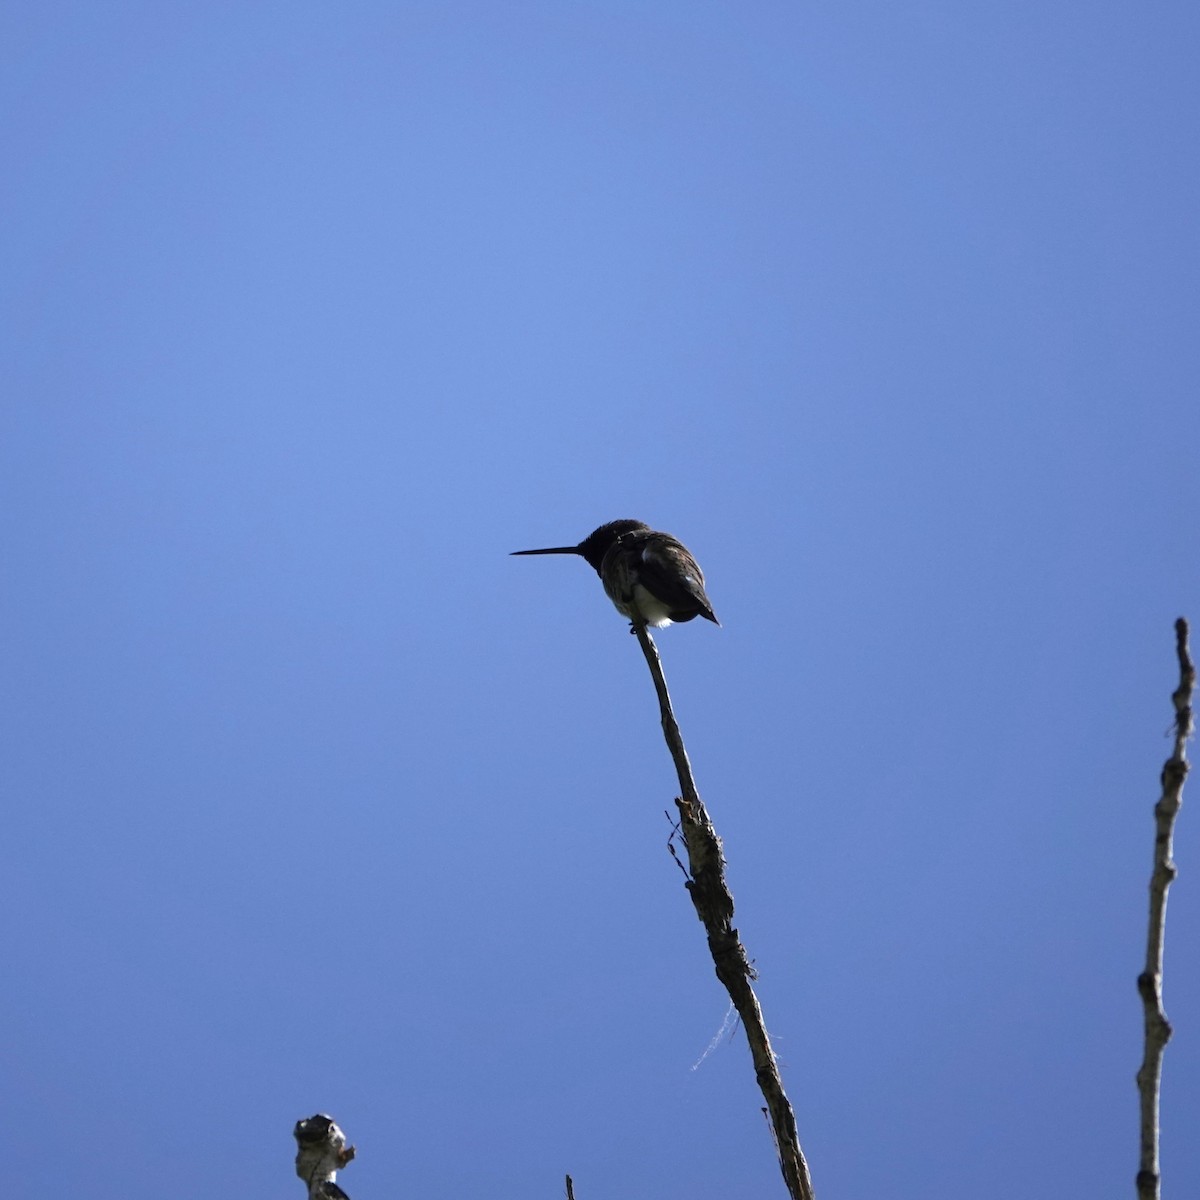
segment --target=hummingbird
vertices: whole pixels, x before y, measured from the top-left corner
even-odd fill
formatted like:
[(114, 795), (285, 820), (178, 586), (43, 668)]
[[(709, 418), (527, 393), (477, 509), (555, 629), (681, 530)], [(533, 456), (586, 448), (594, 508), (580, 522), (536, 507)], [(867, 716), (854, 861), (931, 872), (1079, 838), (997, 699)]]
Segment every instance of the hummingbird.
[(687, 548), (671, 535), (653, 530), (643, 522), (626, 519), (603, 524), (577, 545), (517, 551), (515, 555), (572, 554), (581, 556), (597, 571), (606, 593), (618, 611), (632, 622), (643, 621), (650, 626), (663, 627), (675, 622), (685, 622), (700, 616), (719, 625), (705, 590), (703, 572)]

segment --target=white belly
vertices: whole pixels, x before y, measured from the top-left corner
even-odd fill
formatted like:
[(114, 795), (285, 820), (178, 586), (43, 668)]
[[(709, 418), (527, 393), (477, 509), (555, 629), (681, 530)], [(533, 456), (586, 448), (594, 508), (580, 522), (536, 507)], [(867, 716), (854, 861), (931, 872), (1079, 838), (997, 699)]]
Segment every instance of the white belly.
[(633, 602), (642, 618), (652, 627), (664, 627), (672, 624), (668, 607), (646, 590), (641, 584), (637, 583), (633, 588)]

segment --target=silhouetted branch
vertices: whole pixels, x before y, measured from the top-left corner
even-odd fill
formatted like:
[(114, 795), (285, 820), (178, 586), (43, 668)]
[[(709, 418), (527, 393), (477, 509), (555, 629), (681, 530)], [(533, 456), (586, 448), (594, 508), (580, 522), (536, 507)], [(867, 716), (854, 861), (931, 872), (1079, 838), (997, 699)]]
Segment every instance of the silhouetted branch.
[(1182, 803), (1182, 789), (1189, 767), (1185, 756), (1186, 744), (1193, 731), (1192, 697), (1196, 673), (1189, 654), (1187, 621), (1181, 617), (1175, 625), (1180, 682), (1172, 697), (1175, 713), (1173, 754), (1164, 765), (1161, 775), (1162, 794), (1154, 809), (1156, 827), (1153, 871), (1150, 883), (1150, 905), (1146, 965), (1137, 982), (1144, 1009), (1144, 1057), (1136, 1078), (1140, 1097), (1140, 1162), (1136, 1181), (1139, 1200), (1158, 1200), (1160, 1189), (1159, 1138), (1159, 1106), (1163, 1052), (1172, 1032), (1162, 1002), (1163, 957), (1167, 892), (1177, 873), (1172, 857), (1173, 826)]
[(734, 902), (726, 881), (721, 843), (697, 791), (683, 740), (674, 714), (657, 649), (644, 623), (634, 622), (634, 629), (652, 674), (660, 705), (664, 736), (675, 764), (682, 794), (677, 800), (691, 876), (686, 886), (704, 928), (717, 974), (743, 1022), (752, 1055), (756, 1076), (765, 1099), (783, 1176), (792, 1200), (813, 1200), (813, 1192), (807, 1164), (798, 1140), (794, 1114), (785, 1093), (777, 1063), (763, 1020), (761, 1008), (750, 982), (755, 976), (737, 931), (732, 925)]
[(355, 1147), (346, 1145), (345, 1136), (331, 1118), (323, 1114), (317, 1114), (309, 1118), (298, 1121), (294, 1129), (294, 1136), (299, 1146), (295, 1162), (297, 1175), (307, 1184), (309, 1200), (349, 1200), (348, 1195), (335, 1183), (336, 1171), (345, 1167), (355, 1156)]
[(575, 1200), (572, 1177), (568, 1174), (565, 1178), (566, 1188), (566, 1194), (567, 1200)]

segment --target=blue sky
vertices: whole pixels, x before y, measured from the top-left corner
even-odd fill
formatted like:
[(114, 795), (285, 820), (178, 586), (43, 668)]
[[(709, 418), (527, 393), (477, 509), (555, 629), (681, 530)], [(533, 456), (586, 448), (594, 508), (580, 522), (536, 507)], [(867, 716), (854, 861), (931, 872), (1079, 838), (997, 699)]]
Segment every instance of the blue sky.
[[(643, 661), (585, 563), (506, 557), (512, 549), (576, 541), (604, 520), (633, 516), (683, 537), (704, 566), (723, 629), (696, 622), (658, 637), (700, 787), (724, 840), (741, 928), (821, 1198), (1132, 1194), (1137, 1148), (1138, 996), (1158, 771), (1168, 752), (1175, 616), (1197, 618), (1198, 16), (1192, 4), (451, 3), (8, 5), (0, 17), (0, 321), (5, 785), (4, 1113), (23, 1145), (9, 1178), (31, 1196), (293, 1195), (291, 1124), (319, 1109), (334, 1114), (361, 1150), (341, 1181), (352, 1195), (557, 1196), (569, 1171), (581, 1200), (672, 1195), (731, 1200), (783, 1194), (740, 1033), (702, 1059), (727, 1010), (666, 840), (675, 786)], [(1169, 1195), (1200, 1192), (1200, 847), (1185, 803), (1168, 922), (1163, 1167)]]

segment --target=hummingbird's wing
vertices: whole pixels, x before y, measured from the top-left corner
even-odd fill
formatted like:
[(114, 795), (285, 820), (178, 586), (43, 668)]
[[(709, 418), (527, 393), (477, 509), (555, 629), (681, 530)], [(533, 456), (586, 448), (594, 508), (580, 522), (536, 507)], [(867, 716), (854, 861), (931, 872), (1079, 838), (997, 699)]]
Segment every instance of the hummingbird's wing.
[(646, 535), (641, 550), (638, 577), (643, 586), (671, 610), (671, 619), (678, 622), (689, 620), (698, 615), (719, 624), (705, 591), (703, 573), (697, 562), (683, 544), (670, 535), (654, 532)]

